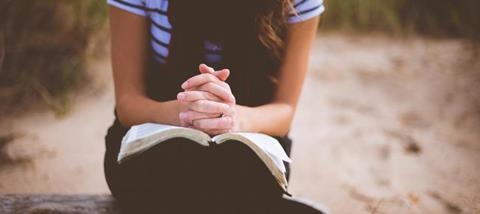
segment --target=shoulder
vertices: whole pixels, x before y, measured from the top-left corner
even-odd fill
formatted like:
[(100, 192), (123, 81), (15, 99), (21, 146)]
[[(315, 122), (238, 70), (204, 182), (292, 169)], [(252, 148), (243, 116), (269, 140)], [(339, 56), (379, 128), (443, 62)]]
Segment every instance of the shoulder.
[(323, 5), (323, 0), (293, 0), (293, 11), (290, 12), (288, 20), (289, 23), (295, 23), (304, 21), (314, 17), (318, 16), (324, 12), (325, 8), (324, 3)]

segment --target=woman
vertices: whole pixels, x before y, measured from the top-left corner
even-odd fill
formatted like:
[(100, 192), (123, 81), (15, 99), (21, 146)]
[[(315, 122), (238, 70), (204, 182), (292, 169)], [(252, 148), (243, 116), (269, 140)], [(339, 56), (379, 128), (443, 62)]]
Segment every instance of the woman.
[(205, 148), (181, 138), (169, 140), (120, 165), (116, 161), (121, 139), (131, 125), (149, 122), (160, 123), (195, 128), (212, 135), (233, 131), (260, 132), (276, 137), (289, 155), (291, 143), (288, 133), (307, 68), (309, 51), (315, 36), (320, 14), (323, 10), (322, 0), (205, 0), (201, 1), (175, 0), (109, 0), (110, 8), (112, 44), (112, 59), (116, 102), (114, 123), (110, 128), (106, 137), (105, 173), (110, 189), (123, 208), (132, 212), (199, 213), (321, 213), (306, 205), (282, 198), (282, 192), (265, 166), (249, 149), (239, 143), (226, 143), (214, 149)]

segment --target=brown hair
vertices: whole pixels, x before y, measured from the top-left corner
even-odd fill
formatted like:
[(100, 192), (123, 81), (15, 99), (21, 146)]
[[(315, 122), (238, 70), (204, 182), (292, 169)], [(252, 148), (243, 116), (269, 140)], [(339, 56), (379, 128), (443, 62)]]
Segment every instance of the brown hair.
[(258, 38), (262, 45), (268, 49), (271, 50), (273, 55), (278, 58), (282, 56), (283, 52), (286, 26), (289, 13), (293, 9), (292, 0), (264, 0), (267, 4), (266, 10), (258, 14), (256, 18), (256, 22), (258, 25)]

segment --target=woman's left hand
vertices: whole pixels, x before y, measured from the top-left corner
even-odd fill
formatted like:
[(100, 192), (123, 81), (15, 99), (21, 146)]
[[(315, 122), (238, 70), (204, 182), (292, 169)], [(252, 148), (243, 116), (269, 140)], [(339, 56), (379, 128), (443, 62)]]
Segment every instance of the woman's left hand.
[(204, 100), (207, 100), (225, 103), (230, 106), (230, 111), (226, 114), (219, 113), (220, 117), (208, 118), (202, 117), (199, 119), (193, 117), (200, 114), (194, 110), (190, 109), (184, 112), (181, 112), (180, 120), (185, 123), (191, 122), (190, 123), (192, 127), (205, 132), (211, 135), (216, 135), (228, 132), (239, 131), (241, 130), (241, 124), (239, 115), (238, 115), (236, 102), (229, 85), (225, 81), (229, 74), (227, 69), (216, 71), (212, 68), (202, 64), (199, 67), (200, 74), (190, 78), (182, 84), (182, 88), (186, 91), (202, 91), (210, 93), (222, 99), (219, 101), (218, 99), (214, 100), (207, 97), (200, 99), (187, 96), (194, 93), (186, 93), (187, 95), (183, 97), (183, 101), (196, 100), (196, 102)]

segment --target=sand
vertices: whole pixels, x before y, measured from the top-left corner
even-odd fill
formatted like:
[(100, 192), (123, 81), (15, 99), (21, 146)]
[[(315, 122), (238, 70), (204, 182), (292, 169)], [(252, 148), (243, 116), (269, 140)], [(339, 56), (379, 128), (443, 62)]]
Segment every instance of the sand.
[[(294, 143), (292, 158), (294, 162), (290, 190), (297, 197), (326, 207), (333, 213), (480, 213), (480, 57), (471, 57), (469, 45), (457, 40), (441, 40), (414, 38), (392, 38), (376, 35), (321, 34), (316, 41), (312, 53), (310, 67), (291, 132)], [(113, 118), (113, 89), (110, 77), (110, 63), (108, 59), (92, 62), (90, 72), (96, 76), (94, 85), (75, 98), (73, 107), (67, 116), (59, 117), (50, 112), (32, 112), (16, 118), (3, 118), (0, 122), (0, 146), (2, 155), (0, 159), (0, 193), (109, 193), (103, 174), (104, 135)]]

